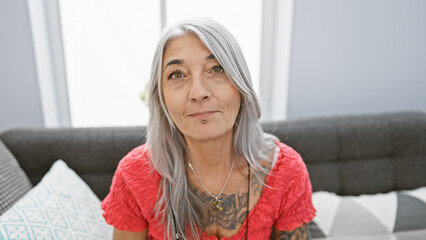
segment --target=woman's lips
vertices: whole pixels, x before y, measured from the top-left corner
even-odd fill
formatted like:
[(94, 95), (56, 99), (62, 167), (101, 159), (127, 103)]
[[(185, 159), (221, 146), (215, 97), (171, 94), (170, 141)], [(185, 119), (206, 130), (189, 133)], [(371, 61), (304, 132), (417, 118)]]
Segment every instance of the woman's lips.
[(218, 111), (206, 111), (202, 112), (198, 112), (187, 115), (192, 118), (199, 119), (204, 119), (209, 117), (217, 112)]

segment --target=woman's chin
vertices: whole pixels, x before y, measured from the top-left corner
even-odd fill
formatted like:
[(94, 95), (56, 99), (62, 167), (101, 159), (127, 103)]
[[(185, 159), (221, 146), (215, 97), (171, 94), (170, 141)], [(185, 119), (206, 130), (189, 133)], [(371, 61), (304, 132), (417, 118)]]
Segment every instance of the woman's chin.
[(232, 134), (229, 134), (229, 132), (232, 132), (232, 128), (231, 130), (226, 130), (218, 128), (214, 126), (202, 126), (197, 129), (194, 128), (194, 131), (189, 132), (185, 134), (184, 132), (185, 139), (189, 139), (199, 141), (204, 141), (215, 140), (220, 139), (228, 137), (227, 136), (232, 138)]

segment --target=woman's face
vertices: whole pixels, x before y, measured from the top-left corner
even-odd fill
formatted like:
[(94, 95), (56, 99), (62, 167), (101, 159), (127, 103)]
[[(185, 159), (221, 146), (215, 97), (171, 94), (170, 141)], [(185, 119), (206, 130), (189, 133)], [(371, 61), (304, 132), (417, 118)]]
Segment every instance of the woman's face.
[(223, 136), (226, 134), (232, 134), (232, 130), (239, 111), (241, 100), (239, 92), (230, 81), (227, 75), (219, 63), (212, 54), (201, 42), (194, 34), (187, 34), (170, 41), (163, 54), (162, 71), (162, 77), (161, 81), (164, 100), (171, 118), (179, 130), (182, 132), (186, 139), (201, 140), (208, 140)]

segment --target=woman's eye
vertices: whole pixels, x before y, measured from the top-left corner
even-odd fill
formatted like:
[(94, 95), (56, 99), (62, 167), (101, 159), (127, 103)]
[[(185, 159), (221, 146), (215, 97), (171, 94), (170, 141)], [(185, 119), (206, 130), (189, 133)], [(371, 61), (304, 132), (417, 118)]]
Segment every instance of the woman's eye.
[(221, 67), (223, 66), (218, 65), (216, 66), (214, 66), (211, 71), (214, 73), (221, 73), (225, 70)]
[(184, 75), (183, 74), (181, 71), (175, 71), (173, 72), (169, 75), (168, 79), (179, 79), (183, 78)]

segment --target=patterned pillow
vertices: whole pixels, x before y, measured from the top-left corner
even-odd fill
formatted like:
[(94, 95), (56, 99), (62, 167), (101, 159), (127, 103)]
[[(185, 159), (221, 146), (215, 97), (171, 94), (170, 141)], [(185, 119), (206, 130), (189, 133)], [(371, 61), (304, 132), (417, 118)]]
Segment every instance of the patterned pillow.
[(24, 172), (20, 167), (16, 159), (3, 143), (0, 139), (0, 205), (0, 216), (31, 189), (32, 185)]
[(379, 240), (385, 239), (394, 240), (403, 240), (426, 239), (426, 187), (422, 187), (414, 190), (394, 192), (383, 194), (352, 196), (339, 196), (333, 193), (325, 192), (315, 192), (313, 195), (313, 201), (314, 205), (317, 210), (317, 215), (310, 224), (311, 235), (312, 239), (331, 239), (360, 240), (358, 239)]
[(0, 240), (8, 240), (17, 239), (24, 240), (28, 239), (32, 240), (39, 239), (51, 240), (55, 239), (60, 240), (66, 240), (71, 239), (75, 240), (90, 239), (98, 240), (112, 239), (112, 229), (104, 220), (100, 206), (100, 201), (83, 180), (60, 159), (54, 163), (49, 171), (43, 178), (39, 184), (35, 187), (12, 207), (0, 217)]

